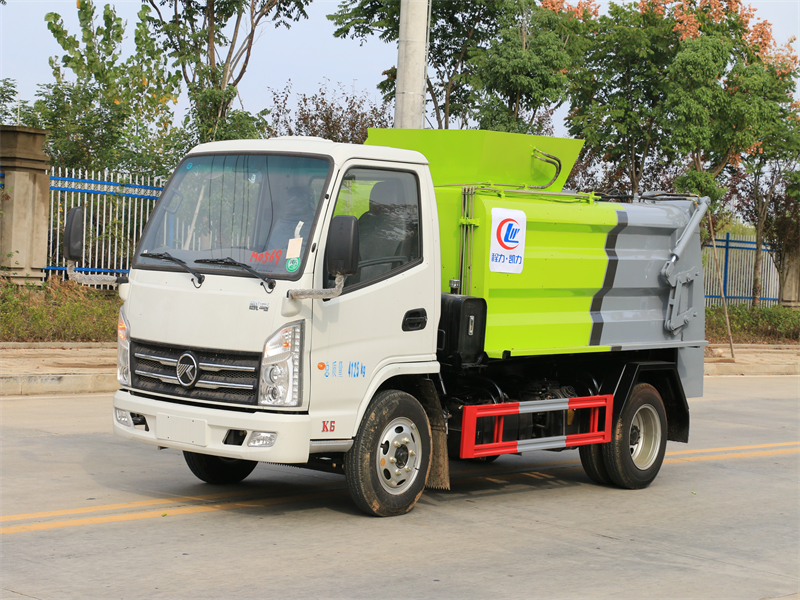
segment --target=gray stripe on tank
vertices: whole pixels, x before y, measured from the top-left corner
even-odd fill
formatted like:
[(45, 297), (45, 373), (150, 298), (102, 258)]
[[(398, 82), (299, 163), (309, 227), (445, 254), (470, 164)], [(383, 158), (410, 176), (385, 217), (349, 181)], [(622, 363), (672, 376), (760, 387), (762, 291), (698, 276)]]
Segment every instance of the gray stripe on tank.
[(608, 259), (607, 267), (602, 288), (594, 295), (591, 305), (590, 312), (593, 323), (591, 331), (589, 345), (599, 345), (603, 329), (603, 319), (601, 314), (603, 299), (613, 286), (618, 264), (618, 256), (615, 249), (618, 235), (627, 225), (628, 219), (626, 212), (621, 210), (616, 210), (618, 223), (609, 233), (606, 240), (605, 249)]

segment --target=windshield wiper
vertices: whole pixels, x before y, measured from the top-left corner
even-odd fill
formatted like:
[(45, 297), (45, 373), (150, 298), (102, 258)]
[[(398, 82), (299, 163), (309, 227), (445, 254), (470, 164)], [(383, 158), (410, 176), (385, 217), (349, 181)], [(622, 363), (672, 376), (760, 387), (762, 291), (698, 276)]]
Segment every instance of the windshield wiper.
[(197, 280), (196, 288), (200, 288), (206, 276), (196, 271), (187, 265), (185, 261), (175, 257), (166, 252), (162, 253), (143, 253), (139, 255), (140, 257), (171, 261), (178, 265), (183, 269), (193, 275)]
[(273, 279), (255, 270), (248, 265), (244, 263), (237, 261), (230, 257), (215, 259), (199, 259), (194, 262), (197, 263), (235, 266), (245, 270), (262, 280), (262, 285), (269, 294), (275, 287), (277, 282)]

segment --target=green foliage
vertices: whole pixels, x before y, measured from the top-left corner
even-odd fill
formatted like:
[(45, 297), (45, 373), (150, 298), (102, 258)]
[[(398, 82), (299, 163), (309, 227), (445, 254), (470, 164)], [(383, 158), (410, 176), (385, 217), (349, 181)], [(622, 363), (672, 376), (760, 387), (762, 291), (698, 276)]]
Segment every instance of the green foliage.
[[(730, 305), (728, 309), (731, 328), (734, 343), (752, 343), (795, 344), (800, 342), (800, 311), (778, 306), (752, 308), (745, 305)], [(706, 307), (706, 339), (712, 343), (726, 343), (728, 339), (723, 307)]]
[(623, 168), (633, 193), (637, 193), (646, 168), (659, 151), (664, 154), (663, 132), (665, 115), (666, 88), (664, 74), (676, 54), (679, 40), (672, 21), (663, 18), (652, 6), (642, 13), (634, 4), (619, 5), (611, 4), (609, 13), (588, 26), (586, 34), (591, 43), (582, 66), (571, 77), (570, 95), (572, 108), (569, 118), (569, 128), (572, 135), (585, 137), (587, 143), (604, 161)]
[(37, 121), (36, 125), (50, 131), (46, 141), (45, 150), (54, 164), (70, 168), (85, 168), (90, 169), (113, 168), (121, 163), (128, 114), (117, 105), (99, 100), (98, 86), (88, 83), (63, 83), (39, 86), (35, 106)]
[[(178, 157), (186, 150), (188, 136), (172, 127), (173, 115), (168, 103), (175, 102), (180, 91), (180, 75), (170, 67), (149, 26), (150, 8), (142, 5), (134, 32), (135, 52), (124, 60), (120, 58), (126, 25), (110, 5), (105, 5), (99, 24), (94, 3), (90, 0), (78, 1), (79, 36), (70, 34), (64, 26), (62, 17), (54, 12), (46, 15), (47, 27), (66, 54), (49, 60), (57, 83), (40, 87), (35, 108), (39, 114), (41, 126), (51, 130), (48, 149), (53, 159), (63, 166), (93, 168), (103, 167), (131, 171), (145, 170), (164, 175), (170, 171)], [(76, 78), (75, 82), (67, 82), (63, 69), (69, 69)]]
[(782, 82), (759, 60), (747, 57), (741, 47), (743, 42), (721, 35), (704, 35), (697, 38), (685, 40), (667, 73), (669, 88), (667, 111), (669, 115), (669, 142), (676, 151), (692, 158), (694, 171), (708, 170), (715, 178), (730, 163), (764, 137), (767, 132), (780, 116), (780, 104), (786, 97)]
[(166, 106), (168, 101), (176, 102), (180, 87), (179, 74), (171, 70), (165, 56), (148, 27), (150, 8), (144, 4), (140, 10), (134, 36), (135, 42), (135, 52), (124, 61), (120, 61), (121, 49), (126, 25), (116, 14), (112, 6), (106, 5), (103, 12), (102, 24), (96, 24), (95, 6), (91, 0), (84, 0), (78, 3), (78, 16), (81, 30), (80, 40), (65, 29), (61, 16), (55, 13), (48, 13), (45, 18), (49, 29), (66, 54), (61, 57), (60, 66), (55, 58), (49, 59), (57, 82), (63, 82), (62, 67), (70, 69), (80, 82), (93, 83), (105, 103), (113, 103), (133, 119), (141, 118), (144, 122), (162, 125), (164, 120), (171, 120), (171, 114)]
[[(428, 94), (439, 129), (449, 129), (455, 120), (465, 124), (472, 114), (474, 90), (470, 79), (475, 66), (468, 60), (476, 49), (485, 47), (495, 38), (503, 11), (507, 3), (502, 0), (453, 0), (445, 2), (432, 2), (428, 61), (429, 65)], [(370, 0), (343, 0), (339, 5), (337, 12), (327, 17), (337, 26), (335, 37), (357, 39), (363, 42), (375, 34), (386, 43), (395, 43), (399, 35), (399, 18), (400, 0), (377, 2)], [(387, 101), (394, 97), (395, 66), (384, 71), (386, 78), (379, 87)]]
[(156, 33), (161, 44), (168, 51), (162, 55), (171, 59), (187, 86), (191, 107), (185, 123), (197, 143), (227, 139), (262, 137), (266, 124), (263, 113), (254, 115), (245, 110), (232, 110), (232, 103), (237, 94), (236, 88), (246, 72), (259, 26), (268, 20), (276, 26), (290, 27), (291, 23), (307, 16), (305, 8), (311, 0), (146, 0), (155, 12), (155, 16), (148, 18), (148, 23)]
[(29, 101), (21, 99), (18, 94), (16, 81), (9, 78), (2, 78), (0, 81), (0, 124), (16, 126), (17, 125), (35, 127), (37, 121), (31, 105)]
[(117, 296), (56, 279), (52, 279), (42, 288), (20, 287), (6, 280), (0, 281), (0, 340), (23, 342), (51, 342), (67, 341), (71, 342), (112, 341), (116, 340), (116, 325), (121, 302)]
[(569, 80), (567, 74), (575, 61), (565, 47), (567, 34), (559, 35), (561, 18), (555, 12), (539, 8), (527, 2), (508, 2), (502, 18), (502, 25), (498, 34), (485, 49), (476, 49), (470, 62), (479, 99), (477, 118), (481, 129), (519, 133), (540, 133), (542, 111), (553, 105), (558, 105), (565, 99)]

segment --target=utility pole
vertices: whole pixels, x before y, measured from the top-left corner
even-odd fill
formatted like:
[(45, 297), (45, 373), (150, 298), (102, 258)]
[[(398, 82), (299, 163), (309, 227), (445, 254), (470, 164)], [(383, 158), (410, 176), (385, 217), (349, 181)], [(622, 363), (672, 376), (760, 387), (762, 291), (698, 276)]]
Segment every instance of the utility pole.
[(430, 14), (430, 0), (401, 0), (395, 109), (394, 127), (400, 129), (423, 129), (426, 93), (427, 46)]

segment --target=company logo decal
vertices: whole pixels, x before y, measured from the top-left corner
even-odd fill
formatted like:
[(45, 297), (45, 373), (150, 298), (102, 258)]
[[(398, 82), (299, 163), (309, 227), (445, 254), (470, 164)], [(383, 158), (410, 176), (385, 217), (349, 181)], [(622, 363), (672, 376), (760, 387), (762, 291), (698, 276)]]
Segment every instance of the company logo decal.
[(527, 219), (525, 211), (502, 208), (492, 208), (492, 234), (490, 239), (489, 260), (489, 268), (490, 272), (521, 274), (524, 266), (525, 242)]
[(196, 381), (199, 374), (198, 363), (192, 354), (188, 353), (184, 353), (178, 360), (176, 367), (177, 377), (180, 384), (184, 387), (190, 387), (195, 384)]
[(519, 223), (514, 219), (508, 218), (501, 221), (501, 222), (496, 231), (497, 240), (501, 247), (507, 250), (515, 250), (519, 245), (519, 241), (518, 237), (521, 230)]

